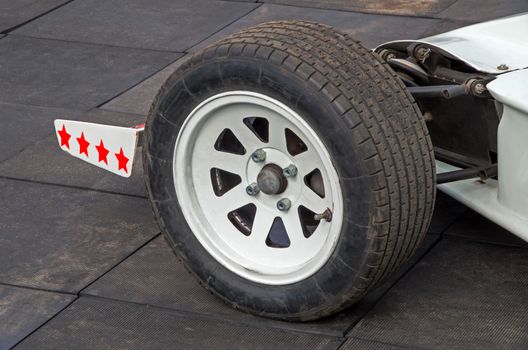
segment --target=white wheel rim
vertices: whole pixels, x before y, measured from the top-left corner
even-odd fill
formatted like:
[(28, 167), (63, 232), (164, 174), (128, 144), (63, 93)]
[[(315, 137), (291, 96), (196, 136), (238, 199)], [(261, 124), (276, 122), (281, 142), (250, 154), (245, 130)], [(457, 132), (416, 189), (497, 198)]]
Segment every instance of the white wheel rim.
[[(307, 278), (319, 270), (332, 254), (340, 234), (343, 216), (343, 203), (339, 179), (326, 148), (311, 127), (295, 112), (280, 102), (265, 95), (247, 91), (231, 91), (210, 97), (193, 110), (184, 122), (177, 139), (174, 151), (174, 180), (177, 198), (187, 223), (203, 247), (220, 263), (228, 269), (246, 279), (263, 284), (278, 285), (294, 283)], [(293, 163), (298, 169), (297, 176), (287, 178), (287, 187), (282, 194), (266, 194), (262, 192), (253, 197), (246, 193), (246, 186), (256, 181), (257, 176), (263, 167), (270, 162), (283, 168)], [(321, 213), (328, 209), (332, 212), (332, 220), (320, 220), (316, 229), (306, 238), (302, 226), (309, 220), (305, 210), (300, 216), (298, 206), (302, 206), (314, 213)], [(246, 150), (244, 156), (215, 149), (215, 144), (227, 143), (220, 135), (228, 127)], [(268, 142), (261, 140), (243, 121), (250, 116), (267, 120), (269, 129)], [(214, 192), (223, 186), (216, 177), (224, 176), (223, 170), (238, 175), (241, 182), (220, 196)], [(317, 194), (305, 181), (305, 176), (315, 170), (319, 170), (324, 186), (324, 198)], [(293, 155), (288, 151), (292, 141), (286, 137), (286, 129), (290, 130), (304, 143), (306, 151)], [(253, 221), (241, 219), (243, 212), (234, 210), (245, 206), (256, 210)], [(283, 223), (288, 239), (284, 238), (284, 230), (274, 229), (277, 233), (270, 236), (270, 229), (278, 216)], [(287, 211), (279, 211), (275, 205), (282, 197), (291, 200), (291, 208)], [(258, 163), (251, 159), (251, 154), (258, 149), (266, 151), (266, 161)], [(251, 226), (251, 232), (248, 236), (241, 231), (247, 226)], [(214, 178), (211, 169), (220, 169), (221, 174)]]

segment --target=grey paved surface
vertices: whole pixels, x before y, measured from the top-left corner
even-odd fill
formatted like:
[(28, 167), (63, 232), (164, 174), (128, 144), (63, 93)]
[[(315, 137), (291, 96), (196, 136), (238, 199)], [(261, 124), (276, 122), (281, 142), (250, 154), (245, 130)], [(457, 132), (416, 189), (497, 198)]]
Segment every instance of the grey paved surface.
[(39, 1), (29, 0), (19, 0), (15, 1), (9, 0), (0, 0), (0, 32), (8, 31), (14, 29), (14, 28), (32, 20), (37, 17), (43, 15), (67, 2), (67, 0), (43, 0)]
[(8, 286), (0, 286), (0, 318), (3, 320), (0, 323), (0, 348), (4, 349), (12, 346), (19, 342), (21, 335), (30, 333), (42, 324), (69, 305), (77, 297), (73, 295), (55, 293)]
[(278, 349), (456, 349), (528, 349), (528, 245), (448, 197), (439, 195), (433, 223), (419, 253), (394, 277), (368, 295), (362, 302), (332, 318), (304, 324), (286, 323), (258, 318), (231, 310), (199, 286), (175, 258), (158, 231), (147, 202), (138, 161), (135, 175), (126, 181), (68, 156), (58, 148), (51, 121), (57, 117), (130, 126), (142, 121), (158, 88), (177, 66), (190, 55), (214, 40), (250, 25), (269, 20), (300, 18), (318, 21), (339, 27), (371, 46), (393, 39), (422, 37), (482, 20), (528, 11), (526, 0), (439, 0), (423, 1), (271, 0), (257, 1), (185, 0), (72, 0), (0, 0), (0, 120), (3, 131), (0, 145), (0, 348), (49, 349), (75, 348)]

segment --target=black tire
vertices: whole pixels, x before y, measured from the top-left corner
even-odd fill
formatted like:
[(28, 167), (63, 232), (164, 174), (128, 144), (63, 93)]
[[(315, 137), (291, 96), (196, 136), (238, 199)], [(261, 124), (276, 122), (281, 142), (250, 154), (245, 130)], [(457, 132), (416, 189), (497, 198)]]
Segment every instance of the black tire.
[[(151, 108), (145, 128), (144, 167), (148, 195), (160, 227), (176, 254), (206, 288), (234, 307), (258, 315), (292, 321), (308, 321), (328, 316), (357, 302), (370, 290), (396, 271), (415, 251), (425, 234), (431, 219), (435, 197), (435, 175), (433, 151), (427, 129), (416, 103), (392, 70), (374, 54), (349, 37), (327, 26), (303, 21), (281, 21), (265, 23), (233, 35), (199, 52), (174, 72), (160, 90)], [(200, 244), (186, 222), (177, 201), (173, 180), (172, 163), (175, 140), (185, 118), (200, 102), (217, 93), (236, 89), (250, 90), (268, 95), (296, 110), (319, 135), (332, 157), (340, 179), (345, 209), (344, 223), (338, 243), (328, 262), (309, 278), (293, 284), (279, 286), (263, 285), (243, 279), (215, 261)]]

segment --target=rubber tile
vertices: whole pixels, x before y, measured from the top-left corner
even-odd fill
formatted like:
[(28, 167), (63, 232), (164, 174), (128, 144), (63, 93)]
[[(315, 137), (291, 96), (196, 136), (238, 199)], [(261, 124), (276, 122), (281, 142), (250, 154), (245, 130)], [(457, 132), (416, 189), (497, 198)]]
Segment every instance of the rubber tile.
[(196, 44), (227, 25), (245, 15), (259, 5), (254, 3), (200, 0), (84, 0), (73, 2), (18, 29), (13, 33), (36, 37), (57, 39), (80, 42), (86, 42), (109, 45), (157, 50), (182, 52), (191, 46)]
[(272, 329), (267, 329), (226, 322), (219, 323), (215, 320), (180, 314), (176, 312), (142, 305), (112, 301), (97, 298), (81, 297), (68, 308), (20, 344), (16, 349), (46, 349), (69, 348), (141, 349), (244, 349), (335, 349), (340, 345), (341, 339)]
[(146, 115), (148, 114), (150, 107), (158, 91), (171, 74), (184, 62), (191, 56), (188, 54), (149, 78), (100, 107), (103, 108), (101, 109)]
[(426, 349), (528, 349), (528, 255), (524, 249), (481, 244), (449, 237), (444, 239), (400, 281), (352, 331), (351, 336), (376, 341), (416, 347)]
[[(128, 301), (207, 315), (219, 318), (274, 328), (294, 330), (334, 336), (343, 336), (347, 329), (358, 321), (374, 304), (393, 283), (397, 276), (369, 294), (364, 300), (344, 312), (333, 317), (318, 322), (300, 323), (291, 323), (275, 321), (257, 317), (235, 310), (224, 304), (217, 298), (201, 287), (195, 279), (184, 267), (175, 256), (170, 248), (161, 236), (150, 243), (86, 289), (81, 293), (85, 294)], [(433, 244), (434, 238), (429, 236), (416, 257), (417, 258), (429, 247)], [(410, 267), (406, 266), (400, 274)]]
[(3, 130), (3, 134), (0, 138), (0, 163), (16, 154), (32, 144), (50, 134), (52, 131), (50, 127), (57, 116), (67, 113), (74, 115), (78, 114), (61, 109), (36, 107), (30, 106), (4, 104), (0, 103), (0, 124)]
[(20, 25), (38, 16), (42, 15), (67, 2), (67, 0), (41, 0), (37, 1), (31, 0), (19, 0), (15, 1), (11, 0), (0, 0), (0, 32), (2, 32)]
[(420, 0), (388, 0), (380, 1), (358, 0), (353, 1), (345, 0), (328, 0), (324, 1), (316, 0), (262, 0), (266, 3), (273, 3), (293, 6), (306, 7), (311, 7), (347, 11), (365, 12), (385, 14), (421, 16), (430, 16), (440, 12), (456, 2), (456, 0), (430, 0), (426, 1)]
[[(57, 184), (80, 187), (139, 196), (146, 196), (143, 177), (141, 148), (137, 148), (131, 177), (125, 178), (114, 174), (76, 158), (62, 151), (58, 143), (52, 120), (47, 121), (41, 128), (49, 135), (35, 142), (11, 158), (0, 163), (0, 176)], [(145, 122), (145, 117), (136, 115), (105, 111), (95, 109), (89, 112), (79, 113), (65, 111), (64, 113), (56, 114), (54, 118), (71, 119), (97, 123), (131, 127)], [(95, 152), (93, 140), (87, 139), (91, 143), (89, 150)], [(14, 125), (15, 130), (21, 130), (21, 126)], [(24, 125), (24, 119), (19, 123)]]
[(452, 198), (440, 191), (437, 191), (436, 201), (435, 206), (433, 217), (430, 225), (428, 231), (430, 233), (438, 234), (442, 233), (452, 225), (456, 220), (459, 217), (467, 210), (467, 207), (456, 200)]
[(366, 350), (397, 350), (414, 349), (418, 350), (419, 349), (408, 347), (404, 347), (393, 344), (390, 344), (361, 339), (355, 338), (349, 338), (338, 350), (359, 350), (357, 349)]
[(333, 26), (351, 35), (358, 40), (362, 41), (366, 46), (371, 48), (390, 40), (419, 38), (424, 31), (439, 20), (434, 19), (393, 16), (385, 16), (370, 14), (314, 9), (269, 4), (265, 4), (254, 11), (206, 40), (190, 50), (193, 52), (244, 28), (253, 26), (266, 21), (299, 19), (313, 21)]
[(155, 73), (177, 59), (181, 54), (114, 47), (29, 38), (10, 35), (0, 40), (0, 61), (2, 65), (0, 72), (0, 102), (40, 106), (68, 108), (78, 110), (85, 110), (103, 103)]
[(469, 240), (494, 244), (509, 246), (514, 246), (524, 248), (528, 248), (528, 243), (519, 238), (513, 234), (483, 217), (479, 214), (471, 210), (468, 210), (456, 220), (456, 222), (444, 233), (446, 234), (464, 238)]
[(438, 15), (440, 17), (481, 22), (484, 21), (522, 13), (528, 11), (528, 2), (525, 0), (504, 0), (500, 1), (492, 0), (458, 0), (458, 1)]
[(24, 288), (5, 286), (0, 285), (0, 349), (8, 349), (27, 336), (54, 315), (60, 311), (77, 297), (72, 295), (33, 290)]
[(77, 292), (130, 254), (157, 234), (158, 230), (147, 201), (140, 198), (82, 190), (10, 180), (0, 179), (0, 219), (0, 283), (4, 283), (67, 292)]

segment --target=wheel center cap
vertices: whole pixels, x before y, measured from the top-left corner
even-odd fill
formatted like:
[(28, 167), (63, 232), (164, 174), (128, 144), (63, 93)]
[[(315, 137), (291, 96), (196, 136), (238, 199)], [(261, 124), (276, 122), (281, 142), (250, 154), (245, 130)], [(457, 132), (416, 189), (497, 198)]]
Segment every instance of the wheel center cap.
[(279, 194), (284, 192), (288, 184), (288, 182), (286, 178), (283, 174), (282, 168), (275, 164), (266, 164), (259, 173), (257, 177), (257, 182), (258, 186), (263, 193), (270, 195)]

